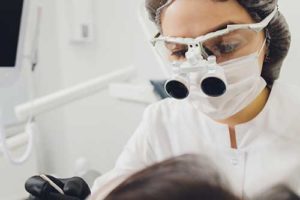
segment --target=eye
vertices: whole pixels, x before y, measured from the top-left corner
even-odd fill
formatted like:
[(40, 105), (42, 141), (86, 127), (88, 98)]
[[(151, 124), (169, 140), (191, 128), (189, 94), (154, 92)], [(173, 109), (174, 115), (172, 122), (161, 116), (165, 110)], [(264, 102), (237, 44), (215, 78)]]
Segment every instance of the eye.
[(187, 51), (187, 49), (180, 49), (182, 50), (173, 51), (171, 54), (171, 56), (177, 58), (175, 59), (185, 58), (185, 55)]
[(223, 53), (230, 53), (236, 50), (238, 46), (238, 44), (223, 44), (219, 46), (220, 52)]
[(232, 53), (238, 49), (240, 45), (239, 44), (238, 42), (232, 42), (228, 43), (221, 43), (215, 45), (217, 46), (214, 46), (213, 51), (214, 52), (215, 52), (220, 55), (221, 54), (227, 54)]

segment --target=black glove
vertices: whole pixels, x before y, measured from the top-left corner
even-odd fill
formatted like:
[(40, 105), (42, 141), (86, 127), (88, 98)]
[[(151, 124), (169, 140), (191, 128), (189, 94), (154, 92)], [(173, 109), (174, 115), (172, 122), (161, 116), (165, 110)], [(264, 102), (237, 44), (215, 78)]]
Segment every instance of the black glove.
[(66, 179), (58, 179), (54, 177), (47, 175), (47, 177), (63, 190), (64, 194), (61, 194), (46, 181), (39, 176), (34, 176), (28, 179), (25, 184), (25, 189), (31, 194), (29, 198), (29, 200), (83, 200), (87, 198), (90, 194), (91, 193), (89, 188), (87, 184), (82, 178), (78, 177), (74, 177)]

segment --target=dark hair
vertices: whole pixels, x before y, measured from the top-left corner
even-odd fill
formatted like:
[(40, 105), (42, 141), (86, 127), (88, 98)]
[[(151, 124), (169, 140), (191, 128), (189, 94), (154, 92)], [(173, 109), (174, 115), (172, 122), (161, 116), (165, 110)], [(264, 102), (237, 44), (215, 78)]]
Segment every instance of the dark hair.
[[(273, 20), (269, 24), (266, 28), (266, 32), (268, 49), (267, 57), (266, 57), (262, 71), (262, 76), (265, 80), (270, 88), (271, 88), (275, 80), (279, 78), (281, 68), (284, 60), (288, 52), (290, 47), (291, 37), (288, 25), (283, 15), (278, 11)], [(237, 0), (250, 14), (255, 21), (260, 21), (270, 14), (275, 8), (276, 10), (278, 0)], [(154, 22), (160, 27), (159, 17), (157, 15), (160, 8), (167, 3), (170, 3), (174, 1), (162, 0), (146, 0), (146, 8), (149, 14), (150, 19)], [(228, 0), (213, 0), (223, 2)]]
[(108, 195), (104, 200), (165, 200), (169, 199), (174, 200), (235, 200), (239, 199), (233, 195), (227, 187), (225, 180), (223, 180), (214, 166), (207, 158), (194, 155), (182, 155), (153, 165), (133, 175), (123, 182)]
[(288, 187), (285, 185), (277, 185), (266, 191), (265, 191), (259, 195), (255, 198), (253, 199), (256, 200), (300, 200), (299, 196), (292, 190)]

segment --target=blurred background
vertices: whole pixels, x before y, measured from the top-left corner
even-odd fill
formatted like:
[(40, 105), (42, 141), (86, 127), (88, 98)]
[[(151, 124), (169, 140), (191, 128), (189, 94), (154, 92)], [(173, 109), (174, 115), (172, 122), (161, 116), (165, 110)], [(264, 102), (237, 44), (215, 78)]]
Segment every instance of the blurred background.
[[(101, 174), (106, 172), (113, 167), (116, 159), (128, 139), (134, 131), (140, 121), (144, 108), (156, 99), (152, 95), (150, 100), (142, 100), (148, 98), (147, 94), (141, 93), (139, 87), (134, 94), (125, 95), (121, 98), (114, 96), (114, 91), (130, 89), (132, 85), (141, 85), (141, 88), (148, 88), (147, 84), (150, 79), (161, 79), (165, 78), (149, 42), (153, 27), (147, 22), (141, 23), (145, 18), (143, 11), (143, 0), (129, 0), (125, 1), (117, 0), (28, 0), (26, 31), (26, 36), (24, 48), (24, 55), (31, 54), (34, 42), (38, 40), (38, 63), (32, 76), (30, 76), (31, 65), (29, 60), (23, 62), (20, 79), (6, 87), (0, 87), (0, 100), (7, 137), (12, 139), (23, 129), (26, 122), (17, 120), (14, 111), (15, 106), (27, 102), (34, 93), (34, 98), (41, 97), (111, 72), (133, 65), (137, 70), (129, 81), (130, 85), (122, 85), (122, 80), (115, 82), (120, 82), (119, 87), (111, 88), (106, 88), (88, 97), (39, 115), (35, 119), (35, 139), (33, 152), (28, 160), (21, 165), (13, 165), (0, 154), (0, 200), (20, 199), (27, 196), (23, 188), (25, 180), (32, 175), (42, 173), (52, 174), (61, 177), (73, 176), (85, 170), (94, 170)], [(279, 9), (285, 16), (290, 26), (292, 34), (292, 44), (291, 49), (282, 69), (281, 80), (290, 83), (300, 86), (299, 76), (300, 72), (300, 39), (299, 12), (300, 2), (289, 0), (279, 0)], [(16, 157), (25, 150), (26, 140), (10, 149)], [(88, 22), (86, 27), (79, 26), (82, 21)], [(150, 32), (146, 35), (143, 26), (149, 28)], [(86, 37), (81, 37), (78, 32), (82, 31)], [(40, 27), (37, 35), (36, 27)], [(143, 13), (141, 18), (139, 12)]]

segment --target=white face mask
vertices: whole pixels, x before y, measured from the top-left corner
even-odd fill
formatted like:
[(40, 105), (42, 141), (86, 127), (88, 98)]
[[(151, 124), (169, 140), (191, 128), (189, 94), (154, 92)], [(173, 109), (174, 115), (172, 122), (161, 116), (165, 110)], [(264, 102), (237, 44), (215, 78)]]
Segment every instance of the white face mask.
[(259, 57), (263, 47), (260, 51), (253, 54), (219, 64), (224, 70), (226, 78), (228, 83), (227, 90), (225, 94), (219, 97), (210, 97), (203, 93), (201, 89), (199, 89), (199, 81), (196, 75), (191, 80), (190, 94), (188, 100), (198, 109), (213, 119), (218, 120), (222, 120), (232, 116), (248, 106), (252, 101), (254, 101), (266, 86), (266, 82), (261, 76), (261, 69), (259, 62)]

